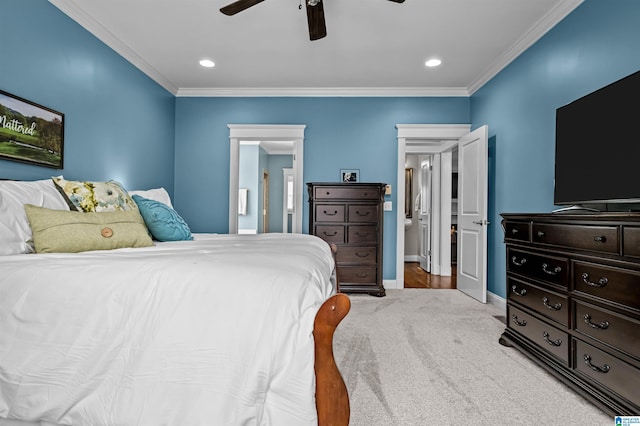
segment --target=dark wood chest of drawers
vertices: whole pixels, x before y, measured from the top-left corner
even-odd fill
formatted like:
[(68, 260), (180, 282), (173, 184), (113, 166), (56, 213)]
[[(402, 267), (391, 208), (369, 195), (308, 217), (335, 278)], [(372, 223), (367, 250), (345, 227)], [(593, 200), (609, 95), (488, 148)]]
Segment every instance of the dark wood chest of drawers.
[(367, 293), (378, 296), (385, 296), (385, 290), (382, 283), (382, 270), (383, 205), (386, 183), (307, 183), (309, 199), (309, 232), (337, 246), (336, 260), (337, 264), (337, 277), (339, 290), (346, 293), (353, 292)]
[(611, 415), (639, 415), (640, 408), (640, 213), (603, 213), (599, 214), (502, 214), (507, 256), (507, 327), (500, 339), (500, 343), (517, 348), (568, 385)]

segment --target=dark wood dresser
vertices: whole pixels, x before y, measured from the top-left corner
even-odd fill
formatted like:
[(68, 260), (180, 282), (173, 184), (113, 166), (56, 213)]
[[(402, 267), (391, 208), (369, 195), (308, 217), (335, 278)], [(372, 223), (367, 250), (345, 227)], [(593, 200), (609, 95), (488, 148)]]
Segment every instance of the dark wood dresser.
[(559, 213), (555, 214), (502, 214), (507, 256), (507, 327), (499, 340), (503, 345), (516, 347), (562, 381), (611, 415), (640, 415), (640, 213), (571, 214)]
[(367, 293), (377, 296), (385, 296), (385, 290), (383, 286), (382, 260), (383, 244), (383, 206), (386, 183), (307, 183), (309, 199), (309, 232), (337, 246), (336, 260), (339, 291), (347, 293)]

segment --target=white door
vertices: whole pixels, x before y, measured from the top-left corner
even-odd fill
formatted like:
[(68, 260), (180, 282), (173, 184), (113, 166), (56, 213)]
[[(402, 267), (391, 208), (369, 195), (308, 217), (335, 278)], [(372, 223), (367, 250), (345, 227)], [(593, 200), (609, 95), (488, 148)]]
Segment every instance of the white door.
[(431, 206), (431, 167), (430, 162), (424, 161), (421, 163), (420, 178), (421, 179), (419, 201), (418, 206), (415, 205), (415, 199), (413, 205), (413, 209), (418, 208), (419, 242), (419, 251), (418, 258), (420, 267), (427, 272), (431, 272), (431, 238), (430, 234), (431, 226), (431, 218), (430, 214)]
[(458, 148), (459, 173), (458, 178), (458, 240), (457, 285), (458, 289), (481, 302), (486, 304), (487, 292), (487, 227), (489, 223), (487, 217), (488, 178), (487, 174), (488, 152), (488, 127), (485, 125), (459, 139)]

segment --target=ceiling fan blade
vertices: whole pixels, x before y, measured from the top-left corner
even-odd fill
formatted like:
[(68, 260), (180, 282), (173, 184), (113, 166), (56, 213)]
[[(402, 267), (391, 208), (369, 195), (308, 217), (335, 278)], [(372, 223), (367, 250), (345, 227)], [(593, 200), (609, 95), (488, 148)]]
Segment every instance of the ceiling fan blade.
[(402, 3), (406, 0), (388, 0), (390, 1), (398, 3)]
[(323, 5), (322, 0), (318, 1), (315, 5), (311, 6), (309, 0), (305, 0), (308, 21), (309, 33), (310, 40), (317, 40), (326, 36), (327, 35), (326, 28)]
[(226, 15), (231, 16), (257, 4), (265, 0), (238, 0), (220, 9), (221, 12)]

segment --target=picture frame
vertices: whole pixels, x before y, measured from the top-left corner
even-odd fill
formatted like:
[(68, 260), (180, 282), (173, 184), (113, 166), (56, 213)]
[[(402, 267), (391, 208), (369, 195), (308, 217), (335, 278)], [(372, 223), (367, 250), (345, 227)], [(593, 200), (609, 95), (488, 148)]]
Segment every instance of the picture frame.
[(0, 90), (0, 159), (32, 164), (57, 169), (63, 169), (64, 131), (64, 114), (4, 91)]
[(340, 172), (340, 181), (344, 183), (354, 183), (359, 182), (360, 178), (360, 173), (359, 169), (341, 169)]

